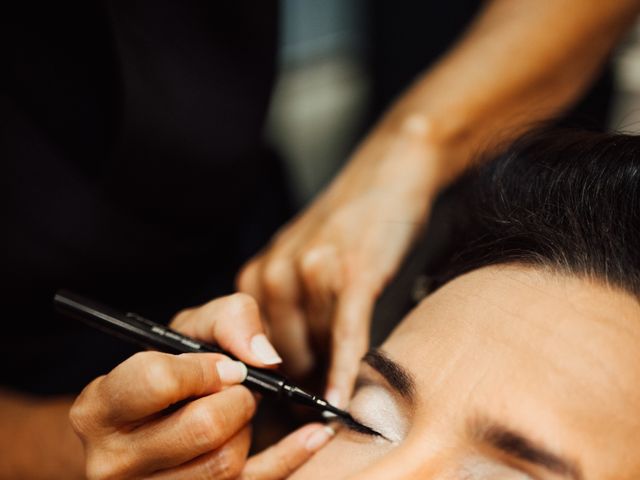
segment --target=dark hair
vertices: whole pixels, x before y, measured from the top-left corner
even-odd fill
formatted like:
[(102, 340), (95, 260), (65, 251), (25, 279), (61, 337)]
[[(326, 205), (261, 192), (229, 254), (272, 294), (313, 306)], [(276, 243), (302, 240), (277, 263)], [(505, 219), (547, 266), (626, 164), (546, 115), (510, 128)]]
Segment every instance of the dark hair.
[(436, 280), (441, 284), (461, 274), (487, 265), (515, 263), (546, 267), (558, 272), (597, 279), (640, 296), (640, 136), (547, 128), (524, 136), (497, 158), (470, 171), (455, 187), (459, 202), (455, 211), (452, 253)]

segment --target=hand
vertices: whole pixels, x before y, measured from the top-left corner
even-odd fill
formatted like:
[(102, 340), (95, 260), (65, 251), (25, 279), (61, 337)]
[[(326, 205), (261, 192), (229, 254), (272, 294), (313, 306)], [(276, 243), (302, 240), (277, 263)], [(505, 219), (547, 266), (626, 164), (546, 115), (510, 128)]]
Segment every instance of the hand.
[[(322, 425), (312, 424), (299, 429), (271, 448), (247, 460), (251, 433), (249, 422), (256, 409), (256, 401), (252, 393), (240, 384), (246, 376), (246, 366), (219, 354), (191, 354), (173, 355), (156, 352), (143, 352), (132, 356), (108, 374), (97, 379), (87, 386), (76, 400), (71, 410), (70, 419), (85, 448), (87, 477), (91, 479), (133, 478), (172, 479), (229, 479), (276, 480), (287, 476), (330, 439), (331, 431)], [(214, 341), (247, 363), (263, 367), (279, 362), (279, 357), (265, 338), (255, 301), (243, 293), (215, 300), (202, 307), (181, 312), (171, 324), (174, 328), (205, 341)]]
[(441, 155), (426, 140), (429, 128), (424, 118), (413, 116), (399, 128), (391, 116), (372, 133), (329, 187), (309, 208), (277, 234), (270, 245), (248, 263), (238, 275), (238, 289), (257, 298), (264, 309), (272, 340), (283, 356), (290, 375), (298, 376), (306, 373), (315, 365), (315, 352), (330, 350), (330, 363), (327, 398), (333, 404), (343, 407), (350, 395), (360, 359), (368, 347), (370, 322), (374, 302), (397, 268), (426, 221), (435, 191), (436, 165)]

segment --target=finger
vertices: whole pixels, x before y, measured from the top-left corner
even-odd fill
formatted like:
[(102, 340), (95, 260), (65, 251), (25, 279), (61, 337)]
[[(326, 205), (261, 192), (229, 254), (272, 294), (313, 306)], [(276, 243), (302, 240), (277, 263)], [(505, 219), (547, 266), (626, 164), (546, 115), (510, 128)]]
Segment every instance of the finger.
[(238, 480), (280, 480), (289, 476), (330, 440), (335, 433), (331, 428), (320, 424), (310, 424), (292, 433), (275, 445), (249, 459)]
[(298, 261), (298, 266), (304, 290), (304, 303), (308, 326), (316, 347), (327, 348), (328, 344), (331, 322), (335, 301), (335, 292), (340, 290), (339, 278), (338, 257), (335, 247), (327, 245), (312, 248), (301, 255)]
[(244, 293), (237, 293), (232, 295), (216, 299), (198, 308), (188, 310), (178, 314), (172, 323), (172, 327), (186, 334), (207, 342), (216, 343), (241, 360), (256, 366), (262, 367), (276, 364), (281, 362), (281, 358), (267, 339), (261, 318), (258, 305), (252, 297)]
[[(219, 391), (224, 386), (217, 367), (218, 363), (228, 358), (217, 354), (188, 354), (174, 355), (156, 352), (143, 352), (134, 355), (118, 366), (88, 391), (81, 393), (80, 404), (84, 403), (92, 412), (91, 418), (99, 419), (104, 426), (114, 426), (126, 424), (144, 418), (161, 411), (178, 402), (191, 397), (198, 397)], [(235, 381), (241, 381), (239, 374)], [(242, 368), (237, 361), (238, 368)]]
[(242, 267), (236, 278), (236, 287), (239, 291), (250, 295), (260, 304), (262, 304), (262, 294), (260, 280), (261, 265), (265, 255), (259, 254)]
[(287, 259), (273, 259), (265, 262), (262, 274), (264, 301), (273, 341), (278, 351), (282, 353), (287, 371), (293, 375), (301, 375), (312, 369), (314, 364), (314, 358), (310, 347), (307, 327), (303, 311), (300, 305), (301, 295), (299, 280), (294, 263)]
[(324, 359), (328, 358), (330, 346), (331, 331), (331, 321), (333, 317), (333, 312), (334, 302), (330, 301), (321, 303), (312, 298), (305, 298), (305, 305), (304, 309), (309, 335), (309, 342), (314, 352), (320, 357)]
[(231, 479), (237, 479), (245, 464), (251, 441), (251, 426), (246, 426), (237, 433), (224, 445), (218, 449), (204, 454), (179, 466), (157, 472), (151, 476), (149, 480), (196, 480), (201, 479), (205, 480), (218, 479), (222, 480)]
[(135, 463), (145, 471), (154, 471), (176, 466), (192, 460), (199, 456), (220, 448), (232, 439), (238, 432), (244, 428), (255, 413), (256, 402), (252, 394), (244, 386), (233, 386), (221, 392), (195, 400), (167, 416), (153, 421), (140, 427), (121, 438), (129, 447), (127, 453), (132, 459), (131, 463)]
[(332, 330), (332, 338), (331, 357), (326, 397), (328, 401), (336, 406), (344, 408), (351, 394), (357, 375), (360, 361), (368, 349), (371, 318), (375, 297), (372, 289), (360, 287), (345, 291), (338, 299), (335, 318)]
[(280, 305), (270, 305), (268, 309), (271, 320), (271, 332), (273, 341), (277, 349), (281, 352), (284, 359), (283, 364), (284, 370), (289, 374), (295, 377), (299, 377), (304, 375), (313, 369), (315, 362), (315, 358), (310, 345), (307, 326), (305, 322), (305, 316), (300, 308), (282, 304)]

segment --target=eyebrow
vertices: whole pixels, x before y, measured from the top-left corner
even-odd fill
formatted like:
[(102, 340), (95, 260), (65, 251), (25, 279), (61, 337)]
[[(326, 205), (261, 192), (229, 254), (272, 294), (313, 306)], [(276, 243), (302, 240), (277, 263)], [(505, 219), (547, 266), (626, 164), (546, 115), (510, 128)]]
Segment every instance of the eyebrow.
[(379, 349), (370, 349), (363, 358), (363, 362), (367, 364), (381, 375), (394, 390), (404, 397), (407, 397), (411, 402), (415, 397), (415, 381), (412, 374), (406, 369), (396, 362), (388, 357), (384, 352)]
[[(475, 440), (487, 444), (500, 451), (514, 458), (545, 468), (551, 472), (576, 480), (583, 480), (583, 474), (577, 464), (550, 451), (545, 447), (528, 438), (523, 434), (487, 417), (477, 417), (471, 427), (472, 435)], [(411, 373), (397, 362), (388, 357), (386, 353), (379, 349), (370, 349), (361, 360), (379, 373), (394, 390), (411, 401), (415, 401), (416, 389), (416, 383)]]
[(500, 451), (515, 458), (544, 468), (551, 472), (576, 480), (582, 480), (583, 476), (579, 467), (573, 462), (549, 451), (544, 447), (529, 439), (524, 435), (497, 422), (486, 418), (481, 418), (474, 421), (472, 429), (473, 437), (479, 441), (490, 445)]

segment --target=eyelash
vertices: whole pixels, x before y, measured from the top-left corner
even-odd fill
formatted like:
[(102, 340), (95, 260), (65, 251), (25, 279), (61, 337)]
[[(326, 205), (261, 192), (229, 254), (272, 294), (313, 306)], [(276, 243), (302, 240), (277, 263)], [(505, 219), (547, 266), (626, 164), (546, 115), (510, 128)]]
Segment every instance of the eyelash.
[(375, 437), (382, 437), (382, 435), (376, 431), (369, 427), (353, 419), (341, 417), (338, 417), (337, 420), (350, 430), (364, 435)]

